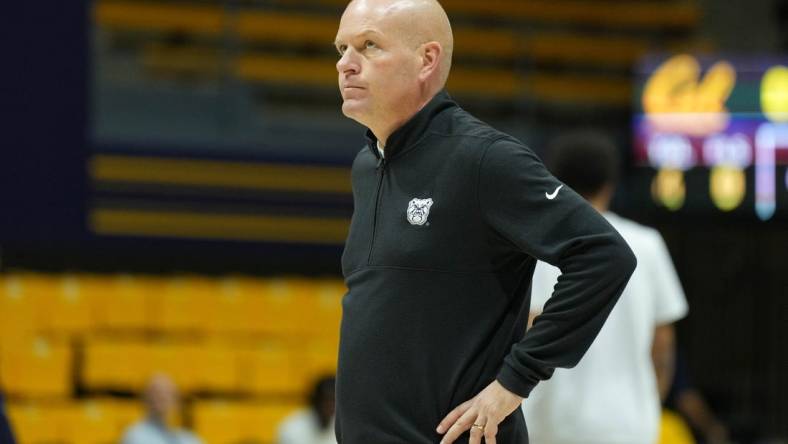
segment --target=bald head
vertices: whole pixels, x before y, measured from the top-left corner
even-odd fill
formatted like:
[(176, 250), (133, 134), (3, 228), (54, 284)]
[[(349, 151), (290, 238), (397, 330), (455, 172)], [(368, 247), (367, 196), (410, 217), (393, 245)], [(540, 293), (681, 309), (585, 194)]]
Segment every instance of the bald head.
[(344, 114), (370, 128), (383, 144), (388, 136), (431, 100), (445, 85), (450, 71), (453, 46), (452, 30), (446, 13), (436, 0), (353, 0), (347, 7), (341, 19), (335, 42), (340, 57), (337, 67)]
[(148, 413), (151, 417), (164, 423), (168, 414), (177, 408), (178, 398), (177, 388), (170, 378), (163, 374), (156, 374), (150, 380), (145, 389), (145, 399), (148, 409)]
[(372, 18), (378, 19), (415, 51), (422, 45), (432, 42), (438, 43), (441, 48), (440, 72), (436, 84), (438, 90), (444, 87), (449, 75), (454, 44), (451, 24), (445, 11), (438, 1), (434, 0), (354, 0), (347, 6), (346, 13), (352, 9), (363, 10)]

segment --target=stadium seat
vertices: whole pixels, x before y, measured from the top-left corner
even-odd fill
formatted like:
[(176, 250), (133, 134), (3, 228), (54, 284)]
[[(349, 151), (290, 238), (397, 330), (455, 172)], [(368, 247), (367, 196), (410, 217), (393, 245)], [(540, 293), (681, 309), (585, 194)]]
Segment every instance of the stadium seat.
[(42, 329), (43, 322), (42, 307), (38, 300), (40, 294), (45, 293), (41, 289), (54, 287), (53, 279), (42, 275), (20, 274), (3, 274), (0, 283), (0, 337), (5, 340), (35, 335)]
[(195, 46), (175, 47), (155, 42), (144, 47), (141, 55), (142, 66), (152, 74), (158, 77), (187, 76), (195, 78), (215, 78), (221, 74), (224, 68), (223, 56), (221, 52), (215, 49)]
[(8, 416), (18, 444), (30, 444), (63, 443), (62, 426), (65, 408), (61, 403), (52, 405), (29, 403), (8, 403), (7, 408)]
[(225, 17), (221, 7), (213, 6), (202, 6), (186, 4), (166, 4), (154, 2), (102, 1), (96, 3), (94, 10), (94, 17), (97, 23), (107, 28), (156, 31), (174, 31), (187, 32), (204, 35), (219, 35), (225, 28)]
[(304, 382), (307, 387), (318, 378), (328, 375), (336, 375), (338, 354), (338, 335), (333, 338), (329, 336), (324, 338), (317, 339), (305, 344), (301, 344), (301, 350), (296, 355), (295, 359), (299, 369), (302, 369), (302, 377)]
[(309, 304), (313, 289), (310, 282), (305, 280), (282, 278), (276, 278), (256, 282), (253, 280), (247, 281), (244, 286), (245, 290), (249, 292), (247, 322), (252, 331), (273, 336), (285, 337), (307, 331), (306, 320), (303, 315), (305, 304)]
[(236, 444), (240, 442), (252, 442), (266, 444), (273, 444), (278, 424), (288, 415), (298, 408), (298, 404), (294, 403), (272, 404), (263, 404), (244, 402), (214, 401), (202, 401), (194, 404), (193, 413), (195, 432), (206, 442), (213, 444)]
[(202, 321), (202, 326), (207, 333), (215, 335), (220, 334), (248, 333), (252, 331), (245, 322), (250, 309), (248, 305), (250, 295), (244, 291), (240, 283), (240, 278), (224, 278), (215, 283), (215, 290), (212, 297), (200, 299), (205, 304), (198, 308), (200, 317)]
[(314, 281), (308, 295), (304, 296), (301, 318), (305, 329), (312, 337), (325, 338), (331, 338), (338, 337), (342, 313), (342, 299), (346, 292), (346, 288), (341, 280), (331, 280), (325, 279)]
[(152, 328), (159, 331), (172, 333), (183, 332), (195, 332), (202, 329), (204, 321), (202, 309), (206, 305), (206, 300), (216, 296), (205, 289), (210, 286), (210, 280), (193, 277), (180, 277), (167, 278), (162, 284), (160, 293), (155, 296), (151, 302), (153, 306)]
[(92, 330), (96, 325), (92, 309), (93, 302), (90, 293), (84, 291), (84, 278), (76, 275), (63, 275), (56, 279), (57, 285), (49, 292), (40, 295), (39, 300), (46, 314), (44, 328), (56, 335), (66, 334), (71, 335), (77, 335), (86, 333)]
[(147, 341), (143, 339), (130, 339), (92, 338), (85, 342), (84, 365), (82, 377), (85, 386), (92, 390), (103, 390), (110, 389), (134, 392), (142, 390), (149, 378), (156, 373), (165, 373), (171, 377), (181, 392), (187, 393), (192, 392), (233, 393), (239, 391), (239, 367), (238, 353), (232, 345), (188, 342)]
[(142, 331), (148, 329), (151, 324), (152, 302), (160, 291), (161, 283), (159, 279), (142, 276), (118, 275), (119, 276), (98, 277), (87, 280), (83, 285), (83, 291), (88, 293), (87, 297), (91, 300), (97, 325), (101, 330), (118, 331)]
[(108, 399), (93, 399), (52, 403), (12, 402), (8, 404), (7, 408), (12, 426), (19, 444), (50, 444), (54, 443), (77, 444), (105, 444), (116, 443), (126, 427), (141, 418), (143, 414), (142, 405), (136, 401)]
[(150, 373), (151, 351), (142, 341), (125, 340), (121, 341), (102, 338), (88, 338), (84, 345), (84, 354), (81, 379), (85, 387), (91, 390), (114, 390), (138, 392), (143, 388)]
[(51, 275), (34, 273), (6, 274), (2, 279), (2, 293), (0, 293), (0, 333), (11, 336), (48, 333), (61, 334), (80, 334), (89, 331), (94, 325), (89, 298), (82, 291), (81, 278), (76, 275)]
[(636, 60), (647, 52), (650, 46), (647, 40), (630, 36), (601, 36), (593, 34), (569, 33), (536, 33), (523, 40), (523, 53), (533, 60), (552, 62), (558, 62), (575, 65), (582, 64), (594, 64), (600, 66), (608, 66), (628, 69), (634, 64)]
[[(642, 0), (622, 2), (611, 0), (582, 1), (578, 0), (443, 0), (442, 4), (448, 13), (453, 17), (460, 15), (476, 17), (506, 19), (545, 23), (568, 23), (585, 25), (634, 27), (657, 29), (668, 27), (692, 27), (700, 20), (700, 8), (695, 1), (676, 0), (672, 1), (656, 1)], [(278, 4), (301, 5), (313, 2), (344, 8), (348, 2), (342, 0), (278, 0)]]
[(504, 59), (512, 60), (521, 54), (522, 46), (520, 36), (514, 31), (503, 29), (494, 30), (494, 29), (471, 27), (458, 27), (453, 30), (454, 38), (454, 57), (473, 56), (487, 56)]
[(73, 353), (68, 345), (52, 342), (43, 338), (37, 338), (29, 340), (7, 343), (0, 352), (0, 380), (3, 384), (3, 389), (7, 394), (28, 398), (63, 398), (71, 394), (73, 385), (72, 370)]
[(239, 352), (234, 344), (224, 342), (202, 344), (194, 348), (192, 352), (190, 389), (195, 392), (222, 393), (227, 394), (241, 391), (240, 377), (241, 373)]
[(695, 444), (695, 440), (691, 431), (685, 420), (678, 414), (668, 409), (663, 409), (660, 420), (660, 430), (658, 444)]
[(295, 352), (286, 348), (282, 345), (266, 343), (252, 348), (239, 349), (239, 359), (241, 379), (241, 388), (244, 392), (262, 396), (273, 395), (292, 395), (302, 393), (306, 382), (304, 378), (305, 366), (303, 359), (299, 368), (299, 360), (294, 356)]
[(329, 15), (306, 14), (276, 11), (243, 11), (239, 13), (234, 28), (239, 37), (243, 40), (249, 42), (265, 42), (288, 43), (303, 45), (321, 46), (325, 48), (331, 48), (337, 29), (337, 22), (336, 17)]
[(535, 74), (530, 76), (525, 83), (528, 87), (529, 95), (545, 101), (560, 103), (579, 103), (615, 106), (624, 106), (631, 100), (632, 86), (623, 78), (617, 78), (610, 76), (556, 75)]
[(60, 426), (61, 438), (73, 444), (107, 444), (117, 442), (125, 429), (134, 422), (142, 418), (144, 412), (140, 402), (130, 400), (126, 401), (107, 399), (96, 399), (70, 403), (63, 408), (63, 421)]

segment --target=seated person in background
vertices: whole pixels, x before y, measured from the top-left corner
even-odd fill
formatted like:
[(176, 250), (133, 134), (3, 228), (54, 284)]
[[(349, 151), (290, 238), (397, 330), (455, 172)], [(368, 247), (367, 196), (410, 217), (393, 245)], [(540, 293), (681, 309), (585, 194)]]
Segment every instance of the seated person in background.
[(15, 442), (11, 430), (10, 425), (8, 421), (5, 413), (4, 404), (2, 393), (0, 393), (0, 444), (14, 444)]
[(725, 444), (731, 442), (731, 435), (726, 425), (720, 421), (706, 401), (701, 392), (693, 386), (687, 366), (687, 362), (683, 353), (677, 353), (675, 377), (667, 397), (664, 402), (664, 407), (667, 414), (674, 412), (680, 415), (674, 418), (678, 422), (683, 418), (691, 429), (698, 442), (706, 444)]
[(309, 407), (298, 411), (291, 415), (282, 422), (279, 428), (277, 442), (279, 444), (336, 444), (334, 429), (335, 395), (335, 377), (327, 376), (317, 380), (310, 395)]
[[(572, 370), (557, 369), (551, 380), (540, 383), (523, 403), (531, 444), (653, 444), (657, 441), (660, 415), (660, 399), (667, 393), (673, 373), (674, 353), (673, 322), (685, 316), (688, 310), (684, 294), (662, 237), (657, 231), (616, 215), (608, 210), (615, 186), (618, 167), (616, 146), (603, 135), (595, 132), (579, 132), (565, 135), (551, 144), (547, 164), (548, 168), (557, 178), (587, 199), (626, 240), (637, 258), (637, 267), (599, 334), (579, 364)], [(548, 299), (556, 282), (562, 279), (561, 270), (539, 261), (535, 269), (532, 287), (531, 312), (535, 326), (540, 322), (539, 314), (545, 304), (549, 307), (554, 301)]]
[(152, 377), (145, 391), (145, 401), (147, 409), (147, 414), (145, 419), (133, 425), (126, 431), (122, 440), (122, 444), (199, 444), (202, 442), (197, 437), (186, 431), (171, 427), (168, 422), (168, 418), (177, 411), (179, 403), (177, 390), (170, 378), (162, 374)]

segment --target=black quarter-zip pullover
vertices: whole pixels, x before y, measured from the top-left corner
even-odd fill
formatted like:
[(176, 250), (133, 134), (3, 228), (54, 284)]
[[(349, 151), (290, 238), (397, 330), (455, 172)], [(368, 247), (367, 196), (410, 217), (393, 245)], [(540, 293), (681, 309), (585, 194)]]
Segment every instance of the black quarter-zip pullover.
[[(341, 264), (348, 291), (344, 298), (336, 397), (336, 431), (340, 444), (426, 444), (441, 441), (435, 427), (457, 405), (475, 396), (495, 379), (512, 392), (526, 398), (538, 381), (548, 379), (556, 367), (573, 367), (589, 347), (621, 293), (635, 266), (635, 256), (614, 228), (580, 196), (549, 174), (536, 155), (519, 141), (482, 123), (461, 108), (443, 91), (386, 140), (385, 158), (379, 155), (376, 138), (368, 131), (367, 144), (357, 155), (352, 168), (354, 212)], [(537, 258), (558, 266), (563, 273), (543, 311), (526, 335), (531, 279)], [(499, 426), (498, 444), (527, 444), (527, 430), (519, 408)], [(467, 442), (467, 433), (457, 442)]]

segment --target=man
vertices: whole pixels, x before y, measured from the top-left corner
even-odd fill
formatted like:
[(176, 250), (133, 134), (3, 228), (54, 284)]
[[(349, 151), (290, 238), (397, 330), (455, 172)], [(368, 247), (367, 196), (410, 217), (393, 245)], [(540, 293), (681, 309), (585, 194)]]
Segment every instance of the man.
[(145, 391), (145, 399), (147, 410), (147, 415), (146, 419), (130, 427), (125, 434), (122, 440), (122, 444), (200, 444), (200, 440), (189, 432), (171, 427), (168, 420), (177, 410), (179, 402), (177, 390), (170, 378), (163, 374), (159, 374), (152, 377)]
[[(566, 135), (556, 140), (548, 152), (548, 167), (556, 177), (582, 195), (618, 230), (634, 251), (639, 263), (616, 306), (581, 362), (571, 371), (557, 370), (550, 381), (539, 385), (523, 405), (533, 444), (654, 444), (658, 440), (661, 397), (665, 397), (673, 379), (675, 354), (673, 323), (686, 315), (688, 310), (686, 300), (665, 244), (657, 231), (618, 216), (608, 210), (616, 183), (618, 158), (615, 145), (603, 135), (595, 132), (585, 131)], [(538, 315), (562, 272), (558, 268), (539, 262), (533, 277), (531, 307), (532, 315)]]
[(334, 425), (335, 399), (335, 379), (332, 375), (317, 379), (309, 397), (309, 406), (296, 412), (285, 419), (279, 427), (277, 444), (336, 444)]
[[(513, 138), (487, 126), (461, 109), (443, 90), (449, 74), (453, 41), (449, 20), (436, 0), (353, 0), (343, 14), (335, 41), (340, 56), (337, 66), (343, 113), (367, 127), (367, 143), (354, 160), (352, 171), (354, 213), (341, 264), (349, 291), (344, 298), (337, 382), (336, 436), (341, 444), (409, 444), (466, 442), (511, 444), (527, 442), (526, 426), (518, 407), (538, 381), (549, 378), (555, 366), (574, 366), (592, 341), (633, 271), (636, 260), (622, 238), (588, 203), (549, 174), (532, 151)], [(537, 257), (567, 271), (539, 321), (525, 338), (530, 280)]]

